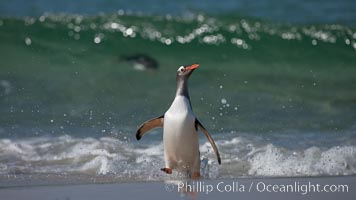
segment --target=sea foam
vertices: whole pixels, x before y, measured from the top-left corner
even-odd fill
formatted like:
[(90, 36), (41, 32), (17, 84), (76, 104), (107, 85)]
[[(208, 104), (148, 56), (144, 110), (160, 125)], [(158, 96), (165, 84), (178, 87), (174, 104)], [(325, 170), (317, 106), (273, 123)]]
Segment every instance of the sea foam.
[[(84, 138), (77, 138), (66, 135), (58, 137), (43, 137), (24, 139), (0, 139), (0, 175), (29, 174), (84, 174), (94, 177), (100, 175), (110, 175), (121, 181), (144, 180), (161, 180), (169, 177), (158, 169), (164, 166), (162, 142), (150, 143), (131, 143), (114, 138), (105, 137), (99, 138), (88, 137)], [(216, 141), (222, 157), (222, 166), (218, 165), (214, 154), (209, 143), (205, 142), (200, 146), (202, 163), (202, 173), (205, 178), (234, 178), (243, 176), (254, 177), (266, 177), (281, 176), (285, 177), (298, 176), (350, 175), (356, 174), (356, 146), (337, 146), (326, 148), (314, 146), (298, 150), (290, 149), (269, 143), (262, 144), (242, 137), (235, 137), (227, 140), (220, 139)]]

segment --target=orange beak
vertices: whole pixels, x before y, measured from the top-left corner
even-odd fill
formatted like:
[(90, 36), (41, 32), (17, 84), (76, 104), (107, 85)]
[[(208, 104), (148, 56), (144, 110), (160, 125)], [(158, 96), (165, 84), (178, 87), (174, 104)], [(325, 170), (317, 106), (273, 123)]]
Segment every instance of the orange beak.
[(185, 68), (187, 70), (193, 70), (199, 67), (199, 64), (193, 64)]

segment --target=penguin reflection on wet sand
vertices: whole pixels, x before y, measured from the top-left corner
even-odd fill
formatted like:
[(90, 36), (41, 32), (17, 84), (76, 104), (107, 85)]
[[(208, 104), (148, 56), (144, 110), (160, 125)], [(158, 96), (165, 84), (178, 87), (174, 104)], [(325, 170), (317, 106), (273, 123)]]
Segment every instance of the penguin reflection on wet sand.
[(200, 159), (198, 129), (199, 127), (209, 141), (217, 157), (218, 163), (221, 164), (221, 160), (219, 152), (212, 137), (207, 130), (196, 117), (193, 112), (188, 91), (188, 80), (193, 71), (198, 68), (199, 64), (194, 64), (189, 66), (181, 66), (177, 71), (176, 77), (177, 87), (175, 97), (169, 109), (161, 116), (144, 122), (137, 130), (136, 135), (137, 140), (140, 140), (143, 135), (149, 131), (155, 128), (163, 127), (163, 137), (164, 151), (165, 167), (161, 169), (163, 171), (171, 175), (172, 170), (187, 172), (191, 177), (196, 178), (200, 177)]
[(136, 55), (125, 56), (121, 56), (121, 60), (123, 60), (132, 63), (134, 69), (140, 71), (152, 71), (157, 70), (159, 66), (158, 61), (151, 57), (147, 55), (143, 54), (134, 54)]

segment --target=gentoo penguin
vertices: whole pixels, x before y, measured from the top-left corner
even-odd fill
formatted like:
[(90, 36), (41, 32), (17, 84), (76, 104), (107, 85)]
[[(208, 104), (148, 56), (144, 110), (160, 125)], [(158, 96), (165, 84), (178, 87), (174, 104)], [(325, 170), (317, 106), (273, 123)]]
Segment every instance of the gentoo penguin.
[(169, 109), (161, 116), (144, 122), (137, 130), (136, 135), (137, 140), (140, 140), (143, 135), (149, 131), (155, 128), (163, 127), (163, 139), (164, 149), (165, 167), (161, 169), (163, 171), (171, 175), (172, 170), (185, 171), (194, 178), (200, 177), (200, 157), (198, 135), (198, 127), (203, 132), (209, 141), (217, 157), (218, 163), (221, 164), (221, 160), (219, 152), (212, 137), (207, 130), (196, 117), (193, 112), (188, 91), (188, 80), (193, 71), (200, 65), (194, 64), (189, 66), (181, 66), (177, 71), (176, 78), (177, 86), (175, 98)]
[(158, 61), (151, 57), (147, 55), (143, 54), (134, 54), (136, 55), (125, 56), (121, 56), (121, 59), (128, 62), (132, 63), (134, 69), (136, 70), (143, 71), (154, 70), (158, 69), (159, 63), (158, 65)]

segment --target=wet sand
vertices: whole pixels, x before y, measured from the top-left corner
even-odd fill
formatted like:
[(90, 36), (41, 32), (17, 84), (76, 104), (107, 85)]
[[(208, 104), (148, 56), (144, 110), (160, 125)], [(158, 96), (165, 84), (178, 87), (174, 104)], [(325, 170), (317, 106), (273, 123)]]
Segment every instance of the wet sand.
[(356, 176), (345, 176), (345, 177), (285, 178), (263, 178), (259, 179), (251, 178), (226, 179), (206, 180), (202, 179), (188, 183), (184, 181), (180, 182), (175, 182), (169, 181), (163, 182), (145, 182), (125, 183), (66, 185), (40, 186), (20, 186), (4, 187), (0, 188), (0, 198), (6, 200), (69, 200), (83, 200), (110, 199), (114, 200), (123, 199), (217, 199), (324, 199), (344, 199), (342, 200), (354, 199), (356, 195)]

